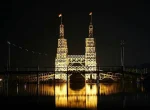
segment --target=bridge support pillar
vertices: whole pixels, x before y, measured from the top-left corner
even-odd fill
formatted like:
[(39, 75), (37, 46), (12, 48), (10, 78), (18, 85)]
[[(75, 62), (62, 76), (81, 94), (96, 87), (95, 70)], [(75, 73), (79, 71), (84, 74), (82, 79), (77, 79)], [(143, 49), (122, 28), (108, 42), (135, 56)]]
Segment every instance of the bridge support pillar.
[(3, 87), (4, 93), (7, 97), (8, 95), (8, 86), (9, 78), (8, 73), (9, 75), (8, 70), (4, 76)]
[(40, 84), (39, 77), (39, 73), (37, 73), (37, 84), (39, 85)]
[(68, 81), (69, 83), (68, 78), (68, 68), (67, 71), (66, 75), (67, 79), (66, 77), (67, 82), (66, 80), (67, 88), (67, 102), (68, 100), (68, 83), (69, 85)]
[[(39, 73), (38, 71), (37, 73), (37, 83), (39, 86), (40, 81), (39, 83)], [(39, 72), (39, 67), (38, 65), (38, 70)]]
[(67, 82), (66, 80), (67, 84), (69, 82), (68, 79), (68, 72), (67, 70), (66, 78)]

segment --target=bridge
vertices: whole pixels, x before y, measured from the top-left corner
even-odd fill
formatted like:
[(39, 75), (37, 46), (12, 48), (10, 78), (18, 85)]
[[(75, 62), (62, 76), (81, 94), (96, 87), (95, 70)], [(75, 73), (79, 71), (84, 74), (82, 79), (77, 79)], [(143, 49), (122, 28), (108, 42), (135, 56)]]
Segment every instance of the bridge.
[[(97, 76), (97, 74), (93, 71), (97, 71), (96, 52), (96, 45), (95, 40), (93, 36), (93, 28), (92, 19), (93, 18), (91, 18), (89, 26), (89, 34), (87, 38), (85, 38), (85, 54), (83, 55), (68, 55), (68, 51), (67, 40), (64, 36), (64, 25), (61, 20), (60, 29), (60, 31), (59, 36), (57, 50), (55, 61), (55, 79), (60, 80), (67, 80), (66, 70), (67, 71), (79, 71), (86, 72), (86, 74), (84, 74), (84, 78), (87, 80), (89, 79), (96, 80)], [(60, 17), (62, 18), (62, 13)], [(92, 15), (90, 16), (92, 17)]]
[[(18, 80), (18, 82), (34, 83), (36, 82), (40, 83), (41, 82), (55, 82), (55, 75), (60, 74), (61, 72), (61, 71), (57, 71), (56, 73), (55, 69), (54, 71), (55, 67), (36, 67), (25, 67), (23, 68), (10, 68), (4, 72), (1, 72), (0, 74), (0, 78), (1, 76), (3, 80), (5, 77), (5, 76), (9, 75), (9, 79), (14, 79), (15, 81)], [(73, 74), (78, 74), (85, 79), (85, 82), (89, 82), (90, 81), (86, 81), (85, 76), (87, 74), (93, 74), (93, 73), (97, 75), (99, 79), (97, 80), (102, 81), (106, 79), (111, 79), (113, 81), (117, 81), (121, 79), (124, 75), (128, 75), (134, 77), (140, 77), (142, 73), (143, 75), (146, 74), (147, 70), (146, 72), (145, 69), (144, 69), (126, 68), (124, 72), (123, 69), (121, 66), (115, 67), (104, 67), (100, 66), (102, 67), (95, 67), (98, 69), (95, 71), (83, 71), (81, 70), (75, 71), (71, 69), (68, 69), (68, 71), (62, 71), (65, 72), (66, 73), (67, 79), (66, 81), (61, 81), (64, 82), (69, 82), (72, 75)]]
[[(88, 37), (85, 38), (85, 54), (83, 55), (68, 55), (68, 51), (67, 40), (64, 36), (64, 25), (62, 22), (62, 15), (61, 13), (59, 17), (61, 18), (60, 30), (59, 34), (58, 43), (55, 61), (55, 67), (46, 67), (42, 68), (36, 67), (28, 67), (22, 68), (10, 67), (10, 46), (12, 45), (16, 47), (16, 45), (11, 43), (8, 40), (8, 51), (9, 49), (8, 58), (8, 67), (6, 71), (1, 74), (14, 75), (15, 75), (21, 79), (21, 80), (25, 79), (27, 82), (27, 80), (31, 82), (38, 81), (46, 81), (54, 79), (57, 80), (64, 81), (68, 81), (73, 74), (78, 74), (86, 80), (84, 81), (91, 80), (97, 80), (111, 79), (115, 81), (120, 77), (124, 76), (125, 75), (141, 76), (141, 74), (143, 74), (147, 73), (147, 69), (139, 69), (127, 67), (124, 66), (124, 42), (121, 42), (122, 49), (121, 52), (121, 57), (122, 55), (121, 62), (121, 66), (115, 67), (106, 67), (98, 66), (97, 62), (96, 61), (96, 43), (94, 37), (92, 19), (92, 13), (89, 15), (91, 16), (91, 20), (90, 20)], [(23, 48), (19, 46), (18, 49), (23, 49)], [(25, 49), (25, 51), (30, 51), (27, 49)], [(32, 53), (36, 53), (33, 50)], [(41, 52), (37, 54), (41, 55)]]

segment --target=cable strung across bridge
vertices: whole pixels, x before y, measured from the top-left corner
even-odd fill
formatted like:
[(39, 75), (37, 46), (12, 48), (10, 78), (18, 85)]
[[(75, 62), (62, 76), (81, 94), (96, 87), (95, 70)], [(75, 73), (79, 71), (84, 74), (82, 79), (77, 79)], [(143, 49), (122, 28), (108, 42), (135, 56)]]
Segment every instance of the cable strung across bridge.
[(23, 50), (27, 52), (29, 52), (33, 54), (43, 55), (47, 56), (49, 54), (45, 53), (37, 52), (26, 48), (15, 44), (10, 42), (11, 41), (7, 41), (7, 44), (10, 45), (11, 45), (19, 49)]

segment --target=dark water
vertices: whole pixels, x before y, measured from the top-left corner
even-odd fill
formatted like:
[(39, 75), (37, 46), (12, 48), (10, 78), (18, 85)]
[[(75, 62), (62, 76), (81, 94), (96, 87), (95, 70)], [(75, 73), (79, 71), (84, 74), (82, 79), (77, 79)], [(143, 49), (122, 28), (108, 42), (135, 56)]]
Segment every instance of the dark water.
[[(75, 108), (78, 109), (90, 109), (94, 110), (106, 108), (137, 108), (142, 107), (146, 108), (149, 107), (149, 103), (150, 99), (149, 94), (149, 90), (143, 84), (131, 83), (123, 83), (125, 84), (119, 83), (100, 83), (99, 85), (95, 84), (81, 83), (72, 83), (48, 84), (38, 84), (40, 85), (34, 84), (17, 84), (13, 85), (11, 83), (4, 87), (1, 83), (0, 90), (1, 97), (0, 98), (1, 104), (29, 104), (33, 105), (36, 104), (41, 105), (48, 106), (51, 108), (60, 109), (58, 108), (71, 109)], [(23, 106), (26, 107), (28, 106)]]

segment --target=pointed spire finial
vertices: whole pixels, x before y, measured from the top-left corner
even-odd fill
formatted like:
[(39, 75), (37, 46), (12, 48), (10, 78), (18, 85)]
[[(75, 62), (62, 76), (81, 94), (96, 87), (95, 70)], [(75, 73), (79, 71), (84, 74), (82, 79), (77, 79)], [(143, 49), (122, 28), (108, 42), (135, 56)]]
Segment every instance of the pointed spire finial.
[(62, 23), (62, 14), (59, 14), (59, 17), (61, 17), (61, 25)]
[(92, 12), (89, 13), (89, 14), (91, 17), (89, 28), (89, 36), (90, 38), (93, 37), (93, 31), (92, 18)]
[(64, 38), (64, 25), (62, 23), (62, 14), (59, 14), (59, 17), (61, 17), (61, 21), (60, 28), (60, 38)]
[(89, 14), (91, 17), (90, 25), (91, 23), (92, 25), (92, 13), (91, 11)]

